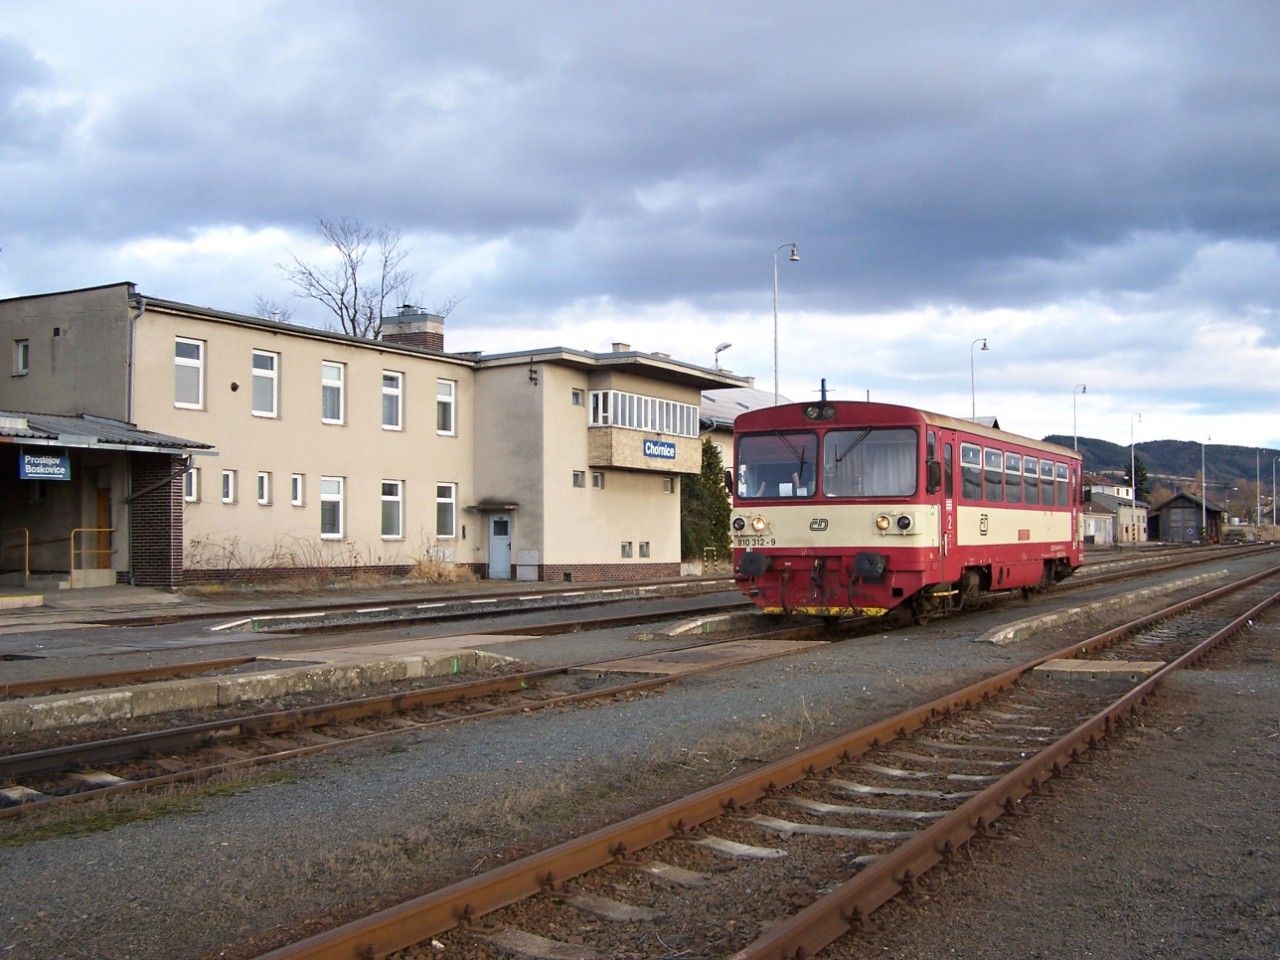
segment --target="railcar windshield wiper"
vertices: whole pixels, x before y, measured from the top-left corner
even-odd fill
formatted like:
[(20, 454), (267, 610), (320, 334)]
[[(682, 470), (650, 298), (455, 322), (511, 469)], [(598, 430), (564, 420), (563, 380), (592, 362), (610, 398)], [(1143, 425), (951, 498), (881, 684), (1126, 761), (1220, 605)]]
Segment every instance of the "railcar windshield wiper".
[(866, 439), (872, 431), (872, 427), (866, 427), (841, 451), (835, 456), (835, 462), (840, 463), (857, 447)]
[(803, 482), (804, 468), (806, 464), (806, 454), (803, 447), (798, 449), (791, 439), (780, 431), (774, 430), (774, 434), (785, 444), (792, 454), (796, 457), (798, 465), (796, 476), (797, 482)]

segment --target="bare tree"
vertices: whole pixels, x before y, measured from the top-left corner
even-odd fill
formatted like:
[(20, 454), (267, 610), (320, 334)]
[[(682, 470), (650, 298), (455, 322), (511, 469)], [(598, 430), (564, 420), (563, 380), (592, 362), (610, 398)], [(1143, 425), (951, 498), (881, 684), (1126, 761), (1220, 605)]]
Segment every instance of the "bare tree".
[(364, 338), (379, 339), (382, 321), (388, 301), (394, 307), (399, 298), (406, 296), (415, 276), (400, 267), (408, 254), (402, 247), (400, 231), (385, 227), (371, 227), (361, 222), (344, 218), (329, 220), (320, 218), (317, 225), (318, 232), (338, 254), (338, 264), (330, 269), (306, 263), (291, 252), (292, 264), (277, 264), (283, 275), (294, 285), (296, 296), (316, 300), (332, 312), (342, 332)]
[(255, 299), (254, 315), (261, 318), (286, 323), (290, 322), (294, 315), (294, 308), (279, 301), (258, 295)]

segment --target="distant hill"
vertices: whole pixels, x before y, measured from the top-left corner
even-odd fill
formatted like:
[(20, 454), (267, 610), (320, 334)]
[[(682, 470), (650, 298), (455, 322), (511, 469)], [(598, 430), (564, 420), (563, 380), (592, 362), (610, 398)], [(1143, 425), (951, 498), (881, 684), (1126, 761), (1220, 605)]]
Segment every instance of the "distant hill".
[[(1263, 489), (1269, 490), (1272, 473), (1272, 461), (1280, 456), (1280, 450), (1208, 443), (1203, 450), (1209, 483), (1225, 483), (1235, 486), (1246, 484), (1253, 485), (1260, 451), (1261, 477)], [(1151, 478), (1176, 487), (1173, 478), (1194, 479), (1201, 469), (1202, 444), (1194, 441), (1158, 440), (1137, 442), (1134, 449), (1142, 459)], [(1078, 437), (1078, 448), (1083, 457), (1085, 471), (1091, 473), (1119, 471), (1127, 475), (1130, 459), (1129, 447), (1096, 438)], [(1050, 435), (1044, 440), (1071, 447), (1073, 438), (1063, 435)]]

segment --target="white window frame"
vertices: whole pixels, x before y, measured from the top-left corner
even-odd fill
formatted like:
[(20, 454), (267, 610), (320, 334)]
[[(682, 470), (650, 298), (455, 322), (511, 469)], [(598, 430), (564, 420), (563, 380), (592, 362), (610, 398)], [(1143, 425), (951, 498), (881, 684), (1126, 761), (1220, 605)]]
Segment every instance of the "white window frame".
[(572, 486), (576, 488), (585, 488), (586, 482), (585, 471), (579, 470), (572, 470)]
[[(345, 529), (345, 477), (325, 476), (321, 475), (320, 480), (320, 533), (321, 539), (334, 540), (344, 539)], [(324, 530), (325, 520), (325, 504), (337, 503), (337, 529), (328, 531)], [(328, 485), (332, 489), (326, 490)]]
[(571, 393), (571, 397), (572, 405), (580, 407), (585, 405), (585, 391), (580, 388), (572, 388)]
[[(321, 365), (321, 422), (325, 424), (345, 425), (345, 400), (346, 364), (341, 362), (324, 360)], [(336, 419), (325, 416), (325, 397), (329, 390), (336, 391), (338, 402), (338, 415)], [(329, 367), (337, 370), (336, 378), (330, 376)]]
[(15, 339), (13, 353), (13, 376), (26, 376), (30, 371), (30, 339)]
[[(183, 337), (175, 337), (174, 346), (175, 391), (174, 396), (174, 407), (184, 409), (204, 409), (204, 370), (206, 341)], [(181, 367), (195, 368), (196, 372), (197, 399), (194, 403), (180, 400), (178, 396), (177, 377), (177, 370)], [(183, 344), (196, 347), (198, 354), (197, 358), (182, 357), (177, 354), (178, 344)]]
[[(458, 530), (457, 515), (457, 484), (450, 482), (437, 482), (436, 487), (436, 538), (441, 539), (456, 539)], [(450, 528), (450, 532), (442, 532), (440, 520), (442, 507), (447, 507)]]
[(691, 404), (614, 390), (590, 391), (589, 426), (610, 426), (695, 439), (698, 435), (698, 408)]
[(621, 544), (621, 559), (632, 559), (632, 549), (633, 545), (632, 541), (623, 541)]
[[(404, 494), (405, 484), (403, 480), (382, 479), (380, 485), (380, 500), (381, 504), (380, 517), (381, 540), (404, 540)], [(386, 528), (386, 508), (388, 504), (395, 504), (395, 522), (396, 528), (394, 532), (388, 532)], [(387, 487), (393, 487), (393, 492), (389, 495)]]
[(221, 471), (221, 502), (230, 504), (236, 502), (237, 471), (232, 469), (225, 469)]
[[(455, 436), (457, 432), (456, 407), (457, 389), (457, 381), (442, 379), (437, 379), (437, 397), (436, 402), (437, 414), (436, 431), (438, 435), (447, 436)], [(441, 422), (447, 412), (448, 423), (446, 427), (441, 427)]]
[(183, 501), (190, 503), (199, 501), (200, 483), (200, 468), (196, 467), (191, 467), (183, 474)]
[(267, 471), (259, 471), (257, 475), (257, 503), (261, 505), (270, 505), (271, 501), (271, 473)]
[[(278, 388), (279, 378), (280, 354), (276, 352), (254, 349), (251, 356), (251, 412), (253, 416), (268, 418), (279, 418), (279, 393)], [(257, 409), (257, 385), (260, 380), (269, 382), (270, 388), (270, 410), (261, 410)], [(265, 358), (270, 360), (271, 365), (269, 370), (259, 368), (256, 363), (259, 358)]]
[[(381, 413), (383, 429), (391, 431), (404, 431), (404, 373), (399, 371), (383, 370), (381, 384), (382, 409)], [(387, 399), (394, 399), (395, 407), (395, 423), (389, 423), (387, 419)], [(394, 379), (394, 386), (388, 384), (388, 379)]]
[(648, 559), (651, 555), (651, 546), (650, 541), (640, 541), (638, 544), (638, 557), (642, 559)]
[(290, 504), (298, 508), (305, 505), (305, 475), (297, 473), (292, 473), (290, 481)]
[(591, 484), (594, 489), (604, 489), (605, 485), (605, 475), (603, 471), (591, 471)]
[(673, 476), (663, 476), (663, 489), (665, 493), (674, 494), (676, 489), (676, 478)]

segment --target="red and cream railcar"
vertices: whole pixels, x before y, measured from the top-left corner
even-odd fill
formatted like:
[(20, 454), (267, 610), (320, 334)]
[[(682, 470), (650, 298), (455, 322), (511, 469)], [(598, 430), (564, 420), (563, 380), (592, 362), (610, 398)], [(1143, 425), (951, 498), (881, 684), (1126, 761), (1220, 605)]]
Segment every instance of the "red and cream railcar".
[(1081, 563), (1079, 454), (1072, 450), (963, 420), (898, 405), (827, 401), (784, 405), (744, 413), (736, 419), (731, 528), (736, 583), (764, 612), (840, 616), (854, 613), (881, 615), (901, 607), (919, 619), (961, 607), (985, 592), (1044, 588), (1066, 577)]

